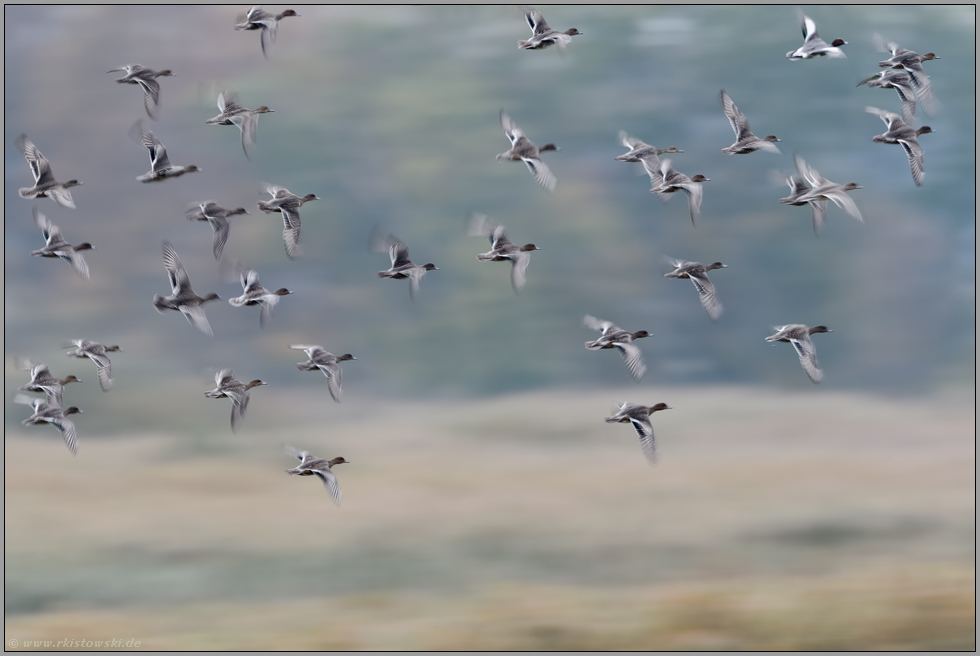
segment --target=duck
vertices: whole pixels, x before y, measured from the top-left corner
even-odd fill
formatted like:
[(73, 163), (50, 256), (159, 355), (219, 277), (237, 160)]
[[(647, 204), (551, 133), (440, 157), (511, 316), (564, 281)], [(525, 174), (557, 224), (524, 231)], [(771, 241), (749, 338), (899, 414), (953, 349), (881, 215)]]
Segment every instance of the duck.
[(343, 361), (357, 360), (352, 354), (346, 353), (338, 356), (326, 351), (321, 345), (290, 345), (289, 349), (300, 350), (305, 352), (309, 359), (305, 362), (297, 363), (297, 368), (303, 371), (310, 371), (319, 370), (325, 375), (329, 393), (336, 402), (340, 402), (341, 393), (342, 373), (339, 363)]
[(314, 194), (308, 194), (303, 197), (299, 197), (282, 187), (274, 186), (268, 186), (266, 191), (272, 195), (272, 201), (259, 201), (256, 206), (267, 214), (274, 212), (281, 212), (284, 226), (283, 231), (284, 246), (288, 257), (295, 260), (302, 255), (299, 243), (301, 227), (301, 222), (299, 210), (306, 202), (321, 199)]
[(139, 181), (144, 183), (157, 182), (178, 177), (191, 172), (197, 172), (201, 170), (195, 165), (184, 166), (171, 164), (164, 145), (156, 138), (152, 132), (143, 128), (141, 120), (136, 122), (131, 131), (131, 135), (139, 134), (143, 147), (148, 150), (151, 163), (151, 171), (135, 178)]
[(206, 201), (202, 203), (195, 204), (188, 208), (185, 213), (187, 220), (192, 221), (205, 221), (209, 223), (213, 231), (213, 252), (215, 260), (220, 260), (225, 245), (229, 235), (230, 225), (226, 217), (238, 215), (250, 214), (245, 208), (241, 207), (234, 209), (226, 209), (212, 201)]
[(369, 243), (373, 252), (388, 252), (392, 264), (389, 270), (378, 272), (378, 278), (408, 279), (410, 296), (414, 302), (420, 290), (420, 281), (427, 271), (439, 270), (432, 262), (422, 265), (416, 265), (409, 258), (409, 250), (405, 243), (390, 233), (383, 233), (376, 226), (372, 232)]
[(166, 297), (156, 294), (153, 299), (153, 304), (157, 311), (162, 314), (167, 309), (179, 311), (183, 314), (190, 324), (206, 335), (212, 337), (213, 333), (206, 316), (203, 305), (212, 300), (221, 300), (217, 293), (210, 293), (203, 297), (197, 295), (193, 290), (190, 283), (189, 277), (170, 241), (163, 241), (162, 246), (164, 264), (172, 289), (171, 295)]
[(246, 155), (247, 159), (251, 160), (254, 149), (258, 118), (259, 114), (275, 112), (264, 104), (253, 110), (245, 108), (237, 102), (235, 95), (229, 92), (221, 92), (218, 96), (217, 104), (221, 113), (217, 116), (206, 120), (206, 124), (221, 125), (235, 125), (240, 129), (243, 149)]
[(520, 8), (532, 32), (532, 39), (518, 41), (518, 49), (544, 49), (557, 44), (561, 50), (571, 42), (571, 37), (582, 34), (575, 27), (562, 32), (552, 29), (538, 10), (530, 6), (521, 5)]
[(922, 66), (922, 62), (941, 59), (932, 52), (922, 55), (901, 47), (896, 42), (888, 42), (876, 32), (873, 36), (876, 49), (880, 52), (888, 52), (892, 55), (889, 59), (879, 62), (879, 67), (886, 69), (900, 69), (905, 71), (909, 76), (911, 84), (919, 98), (925, 102), (929, 111), (932, 101), (931, 86)]
[(798, 353), (803, 369), (814, 384), (819, 383), (823, 377), (823, 373), (818, 365), (815, 348), (810, 338), (812, 334), (834, 332), (823, 325), (809, 327), (803, 324), (789, 324), (772, 328), (777, 332), (771, 336), (765, 338), (767, 342), (787, 342), (792, 344)]
[(661, 199), (666, 201), (670, 198), (667, 194), (683, 191), (687, 193), (692, 225), (697, 226), (696, 219), (700, 214), (700, 208), (703, 196), (703, 188), (701, 182), (710, 181), (710, 179), (701, 174), (696, 174), (692, 178), (678, 172), (673, 169), (671, 160), (665, 159), (660, 164), (659, 172), (660, 184), (656, 184), (656, 177), (651, 172), (651, 181), (654, 185), (650, 192), (659, 194)]
[(748, 154), (760, 150), (765, 150), (779, 155), (779, 150), (774, 143), (781, 141), (774, 135), (769, 135), (761, 139), (755, 136), (750, 130), (748, 122), (745, 116), (737, 107), (722, 88), (720, 95), (723, 110), (731, 125), (736, 135), (736, 142), (731, 146), (721, 149), (723, 153), (730, 155), (735, 154)]
[(234, 378), (230, 367), (218, 371), (215, 376), (216, 389), (204, 392), (205, 397), (214, 399), (229, 398), (234, 402), (231, 414), (231, 427), (234, 433), (243, 419), (249, 402), (249, 389), (268, 384), (260, 379), (255, 379), (246, 384)]
[(496, 161), (523, 161), (537, 182), (549, 192), (554, 192), (557, 180), (548, 167), (540, 158), (540, 153), (551, 150), (556, 151), (561, 150), (552, 143), (539, 147), (527, 138), (523, 132), (502, 109), (500, 115), (500, 122), (504, 132), (511, 144), (511, 148), (507, 151), (496, 156)]
[(610, 417), (605, 418), (605, 423), (631, 423), (639, 438), (642, 451), (648, 462), (652, 465), (656, 463), (656, 457), (655, 438), (650, 417), (655, 412), (673, 408), (662, 402), (650, 406), (646, 406), (625, 402), (620, 405), (617, 413)]
[(786, 57), (791, 60), (809, 59), (814, 57), (825, 56), (833, 58), (847, 58), (839, 46), (848, 45), (843, 39), (837, 38), (829, 45), (818, 36), (815, 22), (810, 18), (800, 11), (799, 18), (805, 43), (798, 50), (787, 52)]
[(821, 229), (826, 212), (826, 201), (822, 200), (800, 200), (804, 197), (811, 191), (811, 188), (800, 174), (795, 174), (785, 180), (791, 189), (790, 196), (780, 199), (779, 203), (797, 206), (812, 205), (814, 235), (818, 237)]
[(261, 305), (260, 326), (264, 327), (280, 297), (294, 293), (284, 287), (271, 292), (260, 285), (257, 271), (249, 269), (241, 271), (240, 279), (244, 292), (242, 296), (229, 299), (229, 304), (236, 307)]
[(60, 379), (53, 376), (46, 364), (35, 364), (28, 361), (21, 370), (30, 371), (31, 379), (28, 383), (18, 388), (20, 391), (40, 392), (45, 394), (47, 402), (60, 407), (62, 403), (64, 386), (74, 382), (83, 382), (73, 374)]
[(921, 186), (924, 175), (924, 152), (917, 140), (918, 136), (933, 132), (932, 127), (926, 126), (915, 129), (906, 124), (897, 114), (873, 107), (867, 106), (864, 110), (879, 117), (885, 122), (887, 129), (885, 133), (872, 137), (872, 143), (897, 144), (901, 145), (905, 151), (908, 158), (913, 179), (917, 187)]
[(712, 270), (726, 268), (725, 264), (718, 262), (706, 265), (700, 263), (672, 259), (668, 261), (676, 269), (663, 275), (668, 278), (679, 279), (691, 279), (698, 292), (702, 306), (712, 320), (717, 320), (723, 312), (723, 307), (717, 298), (714, 286), (707, 277), (707, 272)]
[(84, 242), (75, 246), (68, 243), (62, 235), (60, 228), (49, 221), (35, 206), (33, 210), (34, 221), (41, 230), (46, 242), (43, 248), (31, 251), (31, 255), (49, 258), (60, 258), (68, 262), (77, 275), (87, 280), (90, 278), (88, 266), (80, 251), (95, 249), (90, 243)]
[(916, 111), (916, 93), (912, 86), (909, 74), (903, 70), (895, 69), (888, 69), (875, 74), (859, 82), (857, 86), (866, 85), (870, 88), (877, 88), (894, 89), (900, 98), (903, 116), (906, 123), (911, 124), (914, 119)]
[(41, 153), (30, 139), (24, 133), (17, 138), (17, 146), (24, 156), (30, 167), (35, 181), (34, 186), (30, 187), (20, 188), (18, 192), (21, 198), (30, 199), (46, 197), (69, 209), (77, 209), (68, 188), (80, 186), (84, 183), (74, 179), (63, 183), (57, 182), (53, 175), (49, 161)]
[(333, 458), (328, 461), (314, 456), (309, 451), (302, 451), (284, 444), (285, 453), (300, 460), (300, 465), (294, 468), (285, 470), (288, 475), (310, 476), (315, 475), (320, 478), (334, 503), (339, 507), (342, 497), (342, 492), (336, 477), (331, 468), (339, 464), (350, 464), (345, 458), (340, 456)]
[(77, 431), (73, 422), (65, 417), (74, 414), (84, 414), (75, 405), (63, 410), (59, 404), (39, 399), (33, 399), (24, 395), (16, 395), (15, 402), (31, 406), (35, 412), (31, 416), (21, 422), (25, 426), (46, 423), (51, 425), (58, 429), (67, 447), (73, 456), (77, 456), (78, 444)]
[(148, 116), (152, 119), (157, 120), (156, 112), (159, 106), (160, 85), (155, 78), (175, 75), (171, 70), (167, 69), (160, 71), (155, 71), (137, 64), (130, 64), (108, 71), (109, 73), (120, 71), (125, 72), (124, 76), (116, 80), (117, 83), (130, 84), (138, 84), (144, 92), (144, 105)]
[[(863, 188), (856, 183), (851, 182), (843, 185), (831, 182), (822, 176), (798, 155), (795, 158), (797, 170), (812, 188), (798, 198), (796, 202), (831, 201), (844, 210), (859, 222), (863, 222), (860, 210), (846, 192)], [(823, 224), (823, 214), (818, 215), (819, 206), (813, 204), (815, 232)]]
[(513, 289), (517, 292), (526, 285), (526, 271), (529, 265), (530, 251), (542, 250), (531, 242), (519, 247), (506, 237), (504, 226), (493, 223), (487, 215), (478, 213), (470, 213), (470, 236), (490, 237), (491, 249), (488, 253), (477, 254), (476, 259), (480, 261), (511, 261), (511, 280)]
[(598, 340), (585, 342), (585, 348), (591, 350), (610, 349), (614, 348), (618, 349), (629, 372), (636, 382), (640, 381), (646, 370), (641, 351), (633, 342), (637, 339), (648, 337), (650, 333), (644, 330), (631, 333), (620, 328), (611, 322), (599, 319), (590, 315), (584, 315), (583, 324), (590, 329), (601, 331), (602, 335)]
[(650, 145), (637, 138), (630, 135), (626, 132), (621, 130), (619, 133), (619, 139), (623, 146), (627, 148), (628, 152), (614, 158), (615, 161), (630, 162), (645, 162), (649, 159), (654, 165), (659, 165), (659, 155), (669, 153), (683, 153), (684, 151), (672, 146), (664, 149), (660, 149)]
[(65, 356), (79, 358), (88, 358), (96, 365), (98, 378), (102, 391), (107, 392), (113, 387), (113, 381), (111, 375), (111, 363), (106, 353), (111, 352), (119, 352), (123, 350), (117, 345), (103, 345), (97, 342), (81, 339), (72, 340), (75, 347), (67, 352)]
[(278, 14), (272, 14), (264, 10), (259, 6), (253, 6), (247, 14), (244, 22), (233, 26), (237, 30), (261, 30), (260, 41), (263, 54), (268, 59), (268, 50), (275, 41), (279, 21), (286, 17), (297, 17), (301, 16), (292, 9), (288, 9)]

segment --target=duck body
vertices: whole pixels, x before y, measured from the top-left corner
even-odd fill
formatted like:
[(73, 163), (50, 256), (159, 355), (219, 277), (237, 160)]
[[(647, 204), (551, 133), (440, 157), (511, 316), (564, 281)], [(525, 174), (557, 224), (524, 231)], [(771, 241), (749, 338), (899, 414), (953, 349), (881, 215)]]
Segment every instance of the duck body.
[(325, 350), (321, 345), (291, 345), (289, 349), (302, 350), (307, 354), (309, 360), (297, 364), (297, 368), (303, 371), (313, 371), (318, 370), (325, 375), (329, 392), (336, 402), (340, 402), (342, 389), (342, 373), (339, 363), (343, 361), (357, 360), (352, 354), (348, 353), (337, 356)]
[(154, 295), (153, 304), (157, 311), (161, 313), (168, 309), (181, 312), (192, 326), (209, 336), (214, 335), (206, 317), (203, 305), (212, 300), (221, 300), (217, 293), (210, 293), (204, 297), (198, 296), (192, 289), (189, 278), (172, 245), (169, 241), (163, 241), (163, 256), (165, 268), (173, 291), (170, 296)]
[(723, 109), (736, 135), (736, 141), (733, 145), (720, 150), (726, 154), (748, 154), (760, 150), (764, 150), (778, 154), (781, 153), (774, 143), (780, 141), (775, 135), (769, 135), (764, 138), (759, 138), (752, 134), (746, 117), (737, 107), (725, 91), (721, 90), (720, 96)]
[(270, 186), (266, 189), (272, 196), (271, 201), (259, 201), (256, 206), (267, 214), (275, 212), (281, 213), (284, 226), (283, 231), (284, 246), (288, 257), (295, 260), (301, 256), (301, 249), (299, 244), (301, 228), (300, 209), (307, 201), (320, 199), (314, 194), (308, 194), (303, 197), (299, 197), (282, 187)]
[(186, 211), (186, 218), (190, 221), (204, 221), (209, 223), (213, 232), (212, 248), (215, 260), (220, 260), (222, 253), (230, 232), (230, 225), (227, 219), (231, 216), (249, 214), (245, 208), (225, 209), (213, 201), (208, 201), (196, 205)]
[(690, 262), (678, 260), (670, 260), (675, 270), (664, 274), (666, 278), (687, 279), (692, 281), (697, 290), (703, 307), (712, 320), (717, 320), (723, 312), (723, 307), (718, 300), (714, 286), (707, 277), (707, 271), (728, 267), (720, 262), (715, 262), (707, 266), (697, 262)]
[(93, 249), (92, 245), (86, 242), (74, 246), (68, 243), (63, 237), (59, 227), (50, 222), (47, 218), (34, 207), (33, 212), (35, 223), (41, 230), (46, 242), (44, 247), (31, 252), (32, 256), (51, 258), (60, 258), (68, 262), (77, 275), (85, 279), (89, 279), (89, 268), (80, 251)]
[(917, 187), (921, 186), (924, 175), (924, 152), (917, 140), (918, 135), (934, 132), (928, 125), (917, 130), (906, 124), (897, 114), (869, 106), (865, 108), (866, 112), (876, 115), (884, 121), (887, 127), (886, 132), (871, 139), (873, 143), (900, 144), (905, 151), (908, 158), (913, 179)]
[(337, 457), (327, 460), (313, 456), (309, 451), (301, 451), (292, 447), (284, 445), (284, 450), (289, 456), (297, 458), (301, 462), (297, 467), (285, 470), (287, 474), (303, 476), (316, 476), (321, 480), (334, 503), (339, 506), (342, 498), (342, 492), (336, 477), (332, 471), (332, 467), (341, 464), (350, 464), (342, 457)]
[(526, 284), (526, 272), (529, 264), (530, 252), (536, 250), (541, 250), (535, 244), (529, 243), (522, 246), (516, 245), (506, 237), (505, 226), (494, 224), (487, 215), (472, 213), (471, 220), (470, 234), (474, 236), (488, 236), (491, 243), (491, 250), (486, 253), (478, 254), (475, 258), (480, 261), (507, 261), (511, 263), (511, 282), (515, 291), (519, 291)]
[(59, 404), (39, 399), (29, 399), (25, 398), (17, 398), (18, 402), (24, 403), (32, 406), (34, 414), (21, 422), (25, 426), (32, 425), (49, 424), (58, 429), (67, 447), (73, 456), (77, 454), (78, 446), (77, 431), (73, 422), (65, 416), (73, 414), (83, 414), (75, 405), (63, 410)]
[[(667, 200), (670, 194), (683, 190), (687, 195), (692, 225), (697, 226), (696, 220), (700, 215), (700, 208), (703, 196), (703, 188), (701, 183), (711, 180), (700, 174), (690, 177), (675, 171), (672, 166), (671, 160), (667, 159), (660, 162), (658, 179), (660, 179), (659, 186), (656, 182), (649, 192), (658, 194), (663, 200)], [(655, 177), (651, 173), (651, 181), (655, 182)]]
[(169, 69), (158, 71), (136, 64), (129, 64), (107, 72), (123, 71), (126, 75), (117, 79), (116, 83), (139, 85), (144, 93), (144, 104), (148, 117), (157, 120), (157, 111), (159, 106), (160, 86), (156, 78), (175, 75)]
[(27, 369), (31, 374), (31, 380), (26, 384), (20, 387), (19, 390), (45, 394), (47, 402), (61, 408), (62, 403), (64, 386), (73, 382), (83, 382), (74, 375), (69, 375), (61, 380), (52, 375), (47, 365), (28, 363)]
[(132, 134), (139, 134), (142, 146), (148, 150), (151, 163), (151, 171), (135, 178), (139, 181), (145, 183), (158, 182), (179, 177), (187, 173), (201, 171), (196, 165), (171, 165), (165, 146), (149, 131), (143, 128), (141, 122), (137, 122), (133, 127)]
[(214, 399), (229, 398), (233, 401), (231, 416), (231, 427), (234, 433), (243, 419), (249, 403), (249, 390), (255, 387), (268, 384), (259, 379), (255, 379), (246, 384), (234, 378), (230, 368), (219, 370), (215, 376), (216, 388), (212, 390), (204, 392), (205, 397)]
[(848, 43), (842, 39), (836, 39), (829, 45), (818, 35), (815, 22), (800, 11), (799, 17), (804, 38), (804, 43), (798, 50), (787, 52), (786, 57), (791, 60), (807, 59), (824, 56), (832, 58), (847, 58), (840, 47)]
[(240, 279), (244, 293), (239, 297), (229, 299), (229, 304), (236, 307), (261, 305), (260, 323), (263, 327), (271, 316), (272, 311), (281, 297), (294, 293), (284, 287), (271, 292), (263, 287), (260, 283), (258, 273), (253, 270), (247, 270), (240, 273)]
[(857, 86), (866, 85), (870, 88), (894, 89), (900, 98), (903, 116), (906, 123), (911, 124), (914, 119), (916, 111), (916, 93), (912, 85), (910, 76), (905, 71), (894, 69), (889, 69), (875, 74), (859, 82)]
[(620, 141), (628, 150), (627, 152), (614, 158), (615, 161), (630, 162), (635, 163), (649, 161), (659, 166), (659, 155), (667, 153), (681, 153), (685, 152), (673, 146), (664, 149), (660, 149), (646, 143), (641, 140), (630, 135), (624, 131), (619, 131), (619, 137)]
[(581, 34), (575, 27), (562, 32), (552, 29), (538, 10), (531, 6), (521, 5), (520, 8), (532, 32), (532, 38), (518, 41), (518, 49), (534, 50), (545, 49), (556, 44), (561, 50), (571, 42), (571, 37)]
[(301, 16), (294, 10), (288, 9), (278, 14), (272, 14), (266, 11), (259, 6), (253, 6), (247, 14), (244, 22), (234, 26), (236, 30), (244, 30), (248, 31), (261, 30), (260, 41), (263, 54), (268, 59), (268, 51), (273, 43), (275, 43), (279, 21), (286, 17), (295, 16)]
[(860, 222), (864, 222), (861, 214), (854, 201), (845, 192), (862, 188), (855, 183), (840, 184), (829, 181), (806, 163), (798, 154), (795, 158), (796, 166), (800, 178), (810, 185), (810, 189), (798, 195), (791, 204), (809, 203), (814, 209), (814, 230), (817, 235), (823, 224), (826, 207), (826, 201), (831, 201)]
[(672, 408), (663, 403), (658, 403), (652, 406), (646, 406), (629, 403), (623, 403), (615, 415), (605, 418), (605, 423), (630, 423), (634, 428), (639, 438), (642, 451), (651, 465), (656, 463), (656, 453), (655, 438), (650, 417), (652, 413)]
[(427, 271), (439, 270), (434, 264), (416, 265), (409, 258), (408, 246), (402, 241), (390, 233), (384, 234), (376, 228), (372, 232), (370, 243), (372, 250), (376, 252), (388, 252), (392, 265), (388, 270), (378, 272), (378, 277), (401, 280), (408, 279), (410, 283), (409, 290), (413, 302), (420, 291), (421, 280)]
[(229, 92), (221, 92), (218, 97), (217, 105), (221, 113), (217, 116), (207, 120), (206, 124), (223, 125), (234, 125), (240, 129), (243, 149), (247, 158), (251, 160), (254, 149), (259, 114), (275, 112), (268, 107), (263, 105), (253, 110), (246, 108), (239, 104), (235, 96)]
[(511, 148), (507, 151), (496, 156), (496, 161), (522, 161), (540, 185), (550, 192), (554, 191), (557, 182), (556, 178), (545, 163), (540, 158), (540, 153), (551, 150), (556, 151), (560, 149), (552, 143), (539, 148), (534, 142), (530, 141), (522, 131), (502, 109), (500, 115), (500, 121), (504, 132), (511, 144)]
[(27, 138), (26, 134), (21, 134), (17, 140), (18, 149), (22, 152), (31, 169), (35, 184), (31, 187), (20, 188), (18, 192), (20, 197), (25, 199), (44, 198), (50, 198), (59, 204), (70, 209), (75, 209), (75, 205), (68, 188), (84, 184), (74, 179), (63, 183), (56, 181), (51, 170), (50, 162), (44, 157), (33, 143)]
[(812, 334), (834, 332), (825, 326), (809, 327), (803, 324), (792, 324), (774, 327), (776, 333), (766, 338), (766, 342), (784, 342), (791, 343), (797, 351), (801, 364), (811, 381), (815, 384), (822, 380), (823, 374), (817, 361), (815, 348), (810, 338)]
[(76, 347), (65, 354), (69, 357), (82, 358), (88, 358), (96, 365), (98, 377), (102, 391), (109, 391), (113, 385), (111, 374), (111, 363), (106, 352), (120, 352), (121, 348), (117, 345), (111, 345), (107, 346), (90, 340), (79, 339), (72, 342)]
[(910, 84), (914, 91), (917, 99), (924, 104), (927, 113), (931, 114), (935, 108), (935, 100), (933, 96), (929, 79), (922, 66), (924, 61), (936, 60), (941, 59), (932, 52), (921, 55), (915, 52), (901, 47), (896, 42), (887, 42), (876, 32), (873, 37), (877, 51), (887, 52), (892, 55), (889, 59), (879, 62), (879, 67), (886, 69), (895, 69), (902, 70), (908, 75)]
[(583, 324), (587, 327), (601, 332), (601, 337), (597, 340), (585, 342), (585, 348), (589, 350), (617, 349), (620, 353), (629, 372), (636, 382), (640, 381), (646, 370), (641, 351), (633, 342), (638, 339), (647, 337), (651, 334), (644, 330), (631, 333), (620, 328), (611, 322), (599, 319), (590, 315), (584, 315)]

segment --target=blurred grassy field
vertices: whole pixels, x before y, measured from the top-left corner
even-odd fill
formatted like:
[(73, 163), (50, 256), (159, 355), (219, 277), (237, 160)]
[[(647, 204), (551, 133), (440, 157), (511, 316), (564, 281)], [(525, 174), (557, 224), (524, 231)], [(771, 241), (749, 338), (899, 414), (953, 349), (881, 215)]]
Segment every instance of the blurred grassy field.
[[(759, 389), (630, 388), (521, 394), (487, 400), (434, 403), (328, 402), (324, 388), (289, 394), (269, 388), (254, 390), (247, 420), (237, 436), (228, 429), (229, 404), (212, 403), (195, 409), (205, 430), (190, 434), (101, 437), (86, 432), (86, 415), (79, 417), (80, 455), (73, 461), (54, 429), (8, 431), (5, 443), (5, 639), (28, 640), (135, 638), (150, 649), (975, 649), (975, 428), (972, 397), (894, 400), (814, 389), (782, 393)], [(647, 466), (630, 426), (602, 423), (617, 401), (668, 402), (674, 409), (653, 416), (661, 461)], [(281, 442), (351, 461), (335, 468), (345, 495), (341, 509), (333, 506), (318, 480), (284, 475), (292, 462), (278, 451)], [(305, 408), (299, 416), (283, 417), (276, 408)]]

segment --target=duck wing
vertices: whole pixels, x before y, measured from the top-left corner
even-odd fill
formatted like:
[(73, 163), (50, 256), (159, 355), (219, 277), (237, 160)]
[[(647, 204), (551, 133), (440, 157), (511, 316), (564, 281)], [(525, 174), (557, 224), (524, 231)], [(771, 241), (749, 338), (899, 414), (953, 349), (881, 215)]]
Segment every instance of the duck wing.
[(706, 312), (712, 320), (717, 320), (723, 312), (723, 307), (717, 298), (714, 286), (707, 277), (704, 272), (694, 272), (688, 271), (688, 277), (692, 282), (698, 291), (701, 303)]
[(819, 383), (822, 379), (823, 374), (819, 367), (816, 356), (815, 348), (808, 336), (803, 338), (789, 338), (790, 343), (793, 345), (799, 355), (800, 361), (806, 373), (813, 383)]
[(887, 131), (891, 131), (906, 126), (906, 124), (902, 118), (897, 114), (877, 108), (869, 106), (865, 106), (865, 111), (881, 118), (887, 127)]
[(823, 191), (823, 195), (860, 222), (864, 222), (861, 213), (853, 199), (842, 189), (836, 188)]
[(172, 294), (176, 296), (185, 293), (193, 293), (190, 283), (189, 277), (170, 241), (163, 241), (163, 257), (165, 269), (168, 275), (172, 290)]
[(521, 130), (503, 110), (500, 111), (500, 122), (505, 134), (511, 143), (513, 148), (521, 138), (527, 139)]
[(338, 506), (341, 504), (342, 494), (338, 481), (335, 475), (328, 466), (323, 466), (322, 468), (314, 469), (313, 473), (320, 478), (334, 503)]
[(599, 319), (590, 315), (585, 315), (583, 319), (583, 324), (588, 328), (599, 331), (604, 334), (610, 331), (616, 330), (620, 330), (616, 325), (609, 321)]
[(543, 161), (536, 157), (529, 157), (523, 156), (521, 158), (537, 182), (549, 192), (553, 192), (556, 186), (556, 178), (549, 168)]
[(216, 215), (205, 215), (207, 220), (211, 226), (213, 231), (213, 252), (215, 260), (220, 260), (223, 250), (228, 238), (230, 230), (230, 225), (227, 219), (222, 216)]
[(526, 272), (529, 265), (530, 256), (529, 252), (518, 250), (508, 255), (508, 259), (510, 259), (512, 264), (511, 275), (511, 280), (514, 290), (518, 291), (524, 287), (526, 283)]
[(649, 417), (644, 420), (631, 416), (630, 421), (637, 433), (642, 451), (647, 460), (652, 465), (657, 463), (655, 437)]
[(284, 226), (283, 231), (283, 236), (284, 244), (287, 255), (290, 259), (296, 259), (301, 256), (301, 251), (299, 242), (300, 238), (301, 226), (298, 203), (282, 203), (280, 206)]
[(158, 81), (152, 77), (147, 77), (139, 76), (134, 78), (136, 83), (141, 87), (144, 93), (144, 106), (149, 117), (155, 120), (157, 119), (156, 113), (159, 103), (159, 99), (160, 87)]
[(112, 388), (113, 384), (111, 377), (111, 363), (108, 357), (103, 353), (94, 352), (93, 350), (84, 350), (83, 353), (97, 366), (97, 374), (102, 391), (107, 391)]
[(826, 214), (826, 201), (822, 200), (812, 200), (808, 202), (812, 208), (812, 215), (813, 227), (815, 235), (819, 237), (819, 234), (823, 227)]
[(329, 363), (317, 363), (317, 367), (323, 372), (326, 378), (327, 386), (332, 398), (337, 402), (340, 402), (341, 393), (342, 373), (339, 365), (334, 361)]
[(747, 119), (744, 114), (740, 112), (729, 96), (722, 89), (720, 96), (723, 110), (736, 136), (736, 142), (752, 136)]
[(35, 223), (41, 230), (46, 242), (46, 246), (56, 245), (64, 241), (59, 228), (48, 220), (46, 216), (42, 213), (34, 206), (32, 209), (33, 216)]
[(552, 31), (540, 11), (531, 6), (521, 5), (520, 8), (534, 36), (539, 36), (544, 35)]
[(898, 143), (902, 146), (906, 153), (909, 160), (910, 167), (913, 178), (917, 186), (921, 186), (924, 175), (924, 151), (920, 145), (914, 137), (898, 139)]
[(141, 144), (149, 151), (149, 155), (151, 162), (151, 170), (156, 173), (171, 166), (165, 147), (155, 136), (152, 132), (144, 129), (140, 123)]
[(76, 428), (73, 422), (62, 415), (49, 418), (44, 420), (56, 427), (61, 434), (66, 445), (73, 455), (77, 455), (77, 433)]
[(246, 155), (247, 159), (251, 160), (254, 152), (258, 116), (249, 112), (245, 112), (234, 116), (229, 120), (239, 128), (241, 132), (243, 150)]
[(614, 344), (622, 356), (625, 364), (631, 375), (637, 383), (640, 381), (646, 371), (646, 367), (643, 361), (642, 354), (639, 348), (630, 341), (615, 341)]
[(22, 134), (18, 137), (17, 144), (29, 165), (35, 180), (35, 186), (51, 183), (55, 182), (50, 166), (49, 162), (40, 152), (33, 143), (27, 138), (26, 134)]

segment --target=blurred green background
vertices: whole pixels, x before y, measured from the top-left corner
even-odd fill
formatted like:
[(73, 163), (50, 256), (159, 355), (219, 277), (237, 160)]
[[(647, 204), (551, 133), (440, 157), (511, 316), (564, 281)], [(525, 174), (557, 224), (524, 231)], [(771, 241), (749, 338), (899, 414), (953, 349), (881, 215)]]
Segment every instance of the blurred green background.
[[(826, 40), (844, 37), (848, 59), (789, 62), (784, 55), (802, 42), (795, 7), (540, 7), (552, 27), (580, 29), (566, 53), (518, 51), (529, 30), (515, 7), (304, 7), (284, 22), (267, 61), (255, 32), (235, 32), (236, 12), (222, 7), (7, 7), (5, 11), (5, 230), (6, 626), (8, 639), (138, 631), (159, 648), (571, 648), (973, 648), (975, 285), (975, 10), (973, 6), (805, 7)], [(156, 314), (150, 300), (169, 291), (159, 243), (172, 241), (198, 293), (238, 296), (241, 287), (212, 256), (210, 228), (183, 219), (185, 205), (207, 199), (252, 212), (233, 219), (224, 259), (257, 269), (266, 288), (289, 287), (265, 331), (254, 309), (208, 304), (213, 339), (196, 332), (178, 313)], [(855, 86), (878, 69), (872, 33), (942, 59), (924, 64), (941, 107), (916, 121), (937, 131), (924, 137), (926, 181), (916, 189), (902, 148), (870, 143), (885, 127), (865, 106), (900, 111), (895, 91)], [(36, 201), (72, 244), (90, 240), (91, 281), (78, 279), (66, 264), (28, 256), (44, 242), (17, 190), (33, 181), (14, 140), (22, 132), (34, 140), (60, 181), (77, 177), (76, 210)], [(74, 461), (52, 429), (19, 426), (29, 409), (13, 404), (22, 356), (84, 379), (66, 390), (65, 403), (79, 406), (80, 454)], [(683, 194), (663, 205), (636, 164), (617, 163), (619, 129), (660, 147), (677, 146), (676, 170), (707, 175), (700, 227), (692, 228)], [(863, 226), (832, 205), (822, 238), (813, 237), (809, 209), (779, 205), (796, 153), (834, 182), (856, 181)], [(488, 213), (517, 243), (536, 242), (525, 289), (515, 296), (506, 266), (475, 261), (489, 244), (464, 232), (468, 211)], [(640, 342), (649, 371), (635, 387), (617, 354), (586, 352), (585, 313), (655, 335)], [(415, 261), (436, 263), (414, 305), (404, 283), (376, 279), (390, 261), (366, 248), (375, 224), (405, 240)], [(554, 196), (539, 188), (522, 164), (494, 161), (508, 146), (497, 119), (504, 108), (533, 141), (562, 147), (543, 156), (559, 180)], [(302, 207), (304, 259), (286, 260), (279, 217), (254, 209), (268, 182), (323, 198)], [(337, 469), (346, 500), (338, 511), (315, 481), (285, 477), (279, 442), (352, 461)], [(662, 458), (656, 470), (647, 468), (630, 427), (601, 423), (618, 400), (673, 405), (655, 418)], [(244, 106), (276, 109), (260, 119), (255, 161), (245, 160), (237, 128), (208, 125), (219, 89), (235, 90)], [(707, 319), (691, 283), (664, 279), (664, 256), (730, 265), (710, 276), (727, 311), (717, 323)], [(772, 325), (825, 324), (836, 332), (814, 339), (826, 379), (813, 387), (789, 346), (764, 343)], [(249, 416), (236, 437), (228, 429), (229, 404), (202, 398), (222, 367), (271, 384), (253, 391)], [(146, 151), (126, 134), (139, 117), (167, 147), (173, 164), (198, 164), (204, 171), (152, 186), (135, 181), (150, 168)], [(757, 133), (779, 135), (782, 155), (724, 156), (734, 137), (717, 99), (724, 87)], [(298, 342), (359, 358), (344, 364), (344, 404), (332, 403), (320, 376), (296, 370)], [(160, 121), (147, 120), (138, 89), (104, 72), (129, 62), (177, 73), (162, 79)], [(91, 363), (65, 359), (61, 346), (82, 337), (124, 347), (112, 360), (116, 389), (100, 392)], [(831, 608), (829, 626), (800, 625)]]

